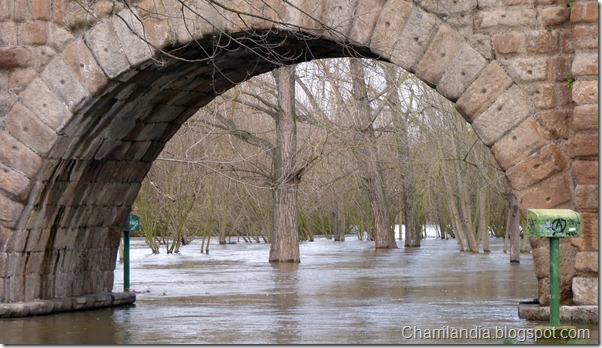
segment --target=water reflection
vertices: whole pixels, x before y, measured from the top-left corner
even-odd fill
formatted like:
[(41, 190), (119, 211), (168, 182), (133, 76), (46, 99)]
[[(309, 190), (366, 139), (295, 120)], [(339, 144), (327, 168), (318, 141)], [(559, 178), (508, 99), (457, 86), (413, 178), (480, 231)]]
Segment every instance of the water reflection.
[[(197, 241), (182, 249), (179, 255), (152, 255), (141, 240), (133, 240), (131, 280), (131, 288), (140, 292), (135, 307), (57, 314), (43, 317), (0, 320), (0, 342), (30, 344), (200, 344), (313, 344), (488, 343), (500, 343), (501, 340), (422, 340), (406, 335), (409, 329), (435, 329), (447, 326), (454, 328), (494, 327), (531, 328), (537, 325), (518, 318), (517, 302), (537, 297), (537, 286), (531, 257), (521, 254), (521, 264), (510, 264), (499, 240), (492, 240), (492, 254), (457, 253), (455, 241), (424, 240), (420, 249), (374, 250), (373, 243), (355, 240), (350, 235), (345, 242), (335, 242), (321, 238), (301, 244), (302, 263), (298, 264), (268, 264), (269, 244), (212, 245), (208, 255), (200, 254)], [(115, 290), (122, 290), (122, 265), (117, 264)], [(595, 343), (598, 333), (596, 325), (578, 325), (590, 329)]]

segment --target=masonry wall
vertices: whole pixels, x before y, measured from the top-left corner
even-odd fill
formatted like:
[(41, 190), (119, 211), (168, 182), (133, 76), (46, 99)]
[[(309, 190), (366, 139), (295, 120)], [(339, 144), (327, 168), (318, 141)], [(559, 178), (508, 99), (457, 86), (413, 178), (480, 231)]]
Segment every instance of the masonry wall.
[[(355, 26), (350, 31), (354, 39), (417, 75), (452, 100), (492, 151), (499, 164), (506, 172), (522, 208), (570, 208), (579, 211), (583, 218), (583, 237), (561, 242), (563, 301), (585, 304), (597, 303), (598, 261), (598, 54), (598, 5), (596, 1), (531, 0), (414, 0), (380, 0), (370, 4), (374, 16), (366, 19), (367, 27)], [(58, 141), (60, 120), (39, 118), (44, 109), (71, 110), (88, 95), (96, 95), (115, 77), (106, 64), (92, 55), (81, 39), (87, 34), (87, 44), (101, 44), (103, 39), (92, 37), (91, 28), (124, 8), (123, 4), (107, 0), (89, 1), (87, 12), (76, 2), (65, 0), (0, 0), (0, 144), (0, 267), (0, 302), (15, 302), (49, 296), (66, 296), (111, 291), (119, 229), (139, 188), (139, 182), (160, 149), (160, 143), (148, 141), (132, 143), (120, 150), (127, 160), (102, 163), (107, 168), (106, 181), (98, 181), (100, 169), (89, 162), (82, 164), (69, 158), (72, 143)], [(531, 239), (539, 287), (540, 302), (548, 303), (547, 240)], [(297, 2), (317, 13), (316, 17), (334, 21), (332, 17), (347, 1), (326, 0), (321, 2)], [(151, 37), (180, 44), (184, 40), (172, 31), (143, 10)], [(441, 42), (442, 52), (423, 49), (419, 52), (389, 49), (388, 42), (396, 42), (403, 48), (430, 42), (440, 37), (447, 38)], [(65, 276), (78, 280), (64, 289), (56, 286), (61, 278), (53, 278), (49, 264), (70, 263)], [(61, 97), (61, 105), (43, 96), (48, 84)], [(135, 6), (149, 10), (156, 1), (133, 1)], [(58, 238), (62, 249), (46, 250), (49, 241)], [(90, 201), (70, 202), (69, 195), (86, 197)], [(244, 1), (233, 1), (235, 5), (250, 10)], [(50, 192), (46, 184), (49, 179), (57, 181)], [(156, 133), (162, 140), (175, 132), (175, 127), (168, 135)], [(377, 4), (386, 9), (380, 13), (373, 11)], [(44, 294), (47, 286), (54, 286), (52, 293)], [(512, 122), (500, 128), (500, 119)], [(410, 3), (423, 9), (416, 13)], [(447, 59), (434, 54), (448, 53)], [(63, 76), (64, 69), (75, 72)], [(84, 186), (79, 183), (86, 180), (92, 184)], [(407, 21), (416, 21), (415, 25), (405, 25)]]

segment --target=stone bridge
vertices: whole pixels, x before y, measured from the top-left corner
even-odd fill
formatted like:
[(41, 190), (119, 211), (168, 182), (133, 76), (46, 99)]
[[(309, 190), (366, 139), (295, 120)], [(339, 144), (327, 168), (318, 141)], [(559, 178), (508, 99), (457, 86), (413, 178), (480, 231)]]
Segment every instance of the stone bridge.
[[(416, 75), (454, 103), (492, 152), (507, 176), (523, 210), (530, 208), (570, 208), (582, 213), (583, 237), (562, 241), (562, 298), (568, 303), (598, 307), (598, 5), (596, 1), (528, 0), (289, 0), (185, 1), (171, 0), (115, 1), (35, 0), (0, 0), (0, 244), (0, 316), (22, 316), (133, 302), (136, 295), (112, 292), (117, 250), (123, 225), (146, 174), (166, 143), (197, 110), (234, 85), (278, 66), (321, 58), (360, 56), (388, 61)], [(548, 303), (547, 241), (532, 239), (541, 303)]]

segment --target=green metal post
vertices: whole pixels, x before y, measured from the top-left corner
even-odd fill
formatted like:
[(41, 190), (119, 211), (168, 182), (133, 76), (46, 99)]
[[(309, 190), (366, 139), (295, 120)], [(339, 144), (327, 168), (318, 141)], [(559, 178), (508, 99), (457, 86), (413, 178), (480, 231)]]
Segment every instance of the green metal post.
[(130, 249), (129, 251), (130, 241), (130, 233), (129, 229), (125, 229), (127, 230), (124, 230), (124, 256), (124, 292), (128, 292), (130, 288), (130, 264), (129, 256)]
[(549, 252), (550, 274), (549, 280), (550, 288), (550, 325), (554, 327), (560, 326), (560, 278), (559, 271), (560, 267), (559, 256), (560, 242), (559, 238), (550, 237), (549, 240)]

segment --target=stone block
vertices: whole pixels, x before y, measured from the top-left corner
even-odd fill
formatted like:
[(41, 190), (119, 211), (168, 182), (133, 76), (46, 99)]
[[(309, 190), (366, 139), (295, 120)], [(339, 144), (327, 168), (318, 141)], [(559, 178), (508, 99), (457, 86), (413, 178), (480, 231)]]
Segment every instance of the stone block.
[(529, 103), (522, 91), (518, 86), (514, 85), (500, 96), (482, 113), (474, 120), (472, 124), (476, 132), (485, 145), (490, 146), (527, 117), (531, 112)]
[(538, 114), (537, 119), (545, 129), (549, 132), (552, 139), (569, 139), (569, 132), (570, 112), (565, 110), (546, 110), (548, 111), (543, 111)]
[(574, 302), (578, 305), (598, 305), (598, 282), (599, 282), (597, 277), (574, 277), (572, 283), (572, 289)]
[(454, 58), (441, 78), (437, 85), (437, 91), (451, 101), (456, 101), (476, 78), (487, 64), (486, 60), (475, 50), (466, 43), (464, 43)]
[(40, 78), (36, 78), (31, 83), (28, 88), (23, 91), (20, 96), (22, 104), (30, 110), (44, 123), (56, 132), (60, 131), (65, 124), (67, 123), (71, 116), (71, 113), (64, 102), (53, 92), (50, 89)]
[(526, 8), (507, 9), (503, 8), (496, 8), (494, 9), (490, 9), (479, 11), (475, 18), (475, 27), (479, 30), (490, 30), (502, 27), (506, 28), (519, 27), (534, 27), (537, 23), (537, 13), (536, 9)]
[(546, 27), (560, 25), (569, 21), (571, 13), (569, 9), (565, 7), (560, 7), (556, 5), (540, 9), (538, 18), (542, 26)]
[(505, 172), (512, 185), (513, 189), (518, 190), (523, 190), (553, 175), (564, 171), (567, 167), (567, 162), (557, 145), (552, 144), (543, 148), (513, 167), (510, 168)]
[(567, 147), (568, 152), (571, 157), (578, 158), (598, 157), (598, 134), (587, 134), (578, 133), (570, 141)]
[(477, 8), (477, 0), (467, 0), (463, 1), (449, 0), (421, 0), (416, 2), (427, 11), (446, 17), (451, 15), (464, 14), (472, 11)]
[(598, 189), (598, 185), (577, 185), (575, 189), (575, 205), (577, 209), (593, 209), (597, 210), (599, 206), (598, 205), (599, 198)]
[(565, 176), (558, 176), (538, 184), (535, 188), (524, 191), (517, 194), (519, 203), (522, 209), (548, 209), (555, 208), (571, 200), (570, 187)]
[[(326, 0), (324, 3), (324, 11), (323, 9), (321, 20), (324, 26), (328, 28), (324, 35), (327, 38), (343, 42), (347, 40), (354, 16), (354, 12), (357, 6), (358, 0)], [(274, 0), (272, 4), (261, 6), (260, 11), (267, 18), (271, 18), (275, 19), (279, 18), (278, 12), (284, 12), (273, 5), (281, 2)]]
[[(578, 253), (577, 249), (572, 245), (568, 239), (561, 239), (559, 256), (560, 266), (560, 277), (570, 289), (570, 279), (575, 275), (575, 267), (574, 262), (575, 258)], [(544, 245), (540, 247), (532, 249), (536, 276), (539, 279), (541, 279), (549, 277), (550, 266), (549, 259), (549, 242), (546, 238)], [(549, 293), (549, 287), (547, 292)]]
[(590, 160), (574, 160), (572, 166), (572, 173), (574, 181), (577, 185), (591, 185), (599, 183), (598, 166), (598, 161)]
[(27, 199), (29, 194), (29, 190), (32, 184), (30, 180), (22, 174), (15, 171), (10, 168), (5, 166), (0, 163), (0, 186), (2, 190), (8, 193), (15, 201), (23, 204), (27, 203)]
[(491, 61), (493, 57), (493, 54), (491, 38), (489, 35), (483, 34), (472, 34), (467, 39), (470, 46), (472, 47), (488, 61)]
[(25, 145), (17, 140), (11, 135), (5, 131), (0, 131), (0, 143), (3, 145), (0, 149), (0, 162), (32, 179), (36, 178), (36, 175), (41, 164), (42, 160), (39, 156)]
[(517, 82), (525, 82), (542, 81), (547, 79), (548, 66), (548, 62), (547, 58), (518, 58), (514, 59), (502, 60), (501, 63), (513, 80)]
[(574, 101), (578, 104), (597, 104), (598, 98), (598, 81), (574, 81), (572, 88), (573, 91), (572, 96)]
[(573, 30), (573, 39), (575, 48), (581, 50), (585, 50), (589, 49), (594, 50), (598, 48), (598, 25), (576, 25)]
[(432, 86), (436, 86), (439, 81), (458, 52), (465, 42), (464, 38), (454, 30), (446, 25), (441, 25), (433, 38), (423, 57), (418, 64), (416, 71), (416, 76)]
[(28, 21), (18, 25), (18, 44), (22, 46), (27, 46), (46, 45), (48, 37), (47, 23), (43, 21)]
[(575, 260), (575, 268), (576, 272), (587, 273), (598, 273), (598, 267), (599, 269), (598, 260), (598, 253), (595, 251), (581, 251), (577, 252)]
[(40, 120), (29, 110), (19, 103), (16, 103), (9, 113), (5, 122), (5, 129), (18, 140), (22, 143), (26, 144), (38, 154), (44, 156), (49, 152), (57, 137), (56, 133)]
[[(0, 22), (0, 47), (13, 47), (17, 46), (17, 25), (13, 22)], [(0, 11), (1, 13), (1, 8)]]
[(51, 61), (41, 75), (41, 77), (50, 89), (58, 95), (71, 111), (75, 109), (89, 96), (88, 92), (73, 73), (70, 70), (65, 62), (59, 57), (57, 57)]
[(51, 19), (51, 0), (39, 0), (31, 2), (31, 13), (32, 19), (36, 20), (40, 20), (47, 21)]
[(512, 80), (501, 67), (497, 62), (493, 62), (484, 68), (481, 74), (469, 87), (459, 99), (456, 105), (459, 112), (470, 122), (478, 115), (486, 109), (512, 85)]
[(566, 88), (567, 77), (571, 76), (571, 65), (573, 61), (573, 57), (567, 56), (557, 56), (549, 59), (548, 64), (548, 70), (549, 68), (548, 76), (548, 80), (552, 80), (558, 82), (564, 82), (564, 88)]
[(24, 68), (32, 66), (34, 62), (33, 58), (34, 58), (33, 52), (30, 48), (24, 47), (5, 47), (0, 49), (0, 70), (11, 70), (17, 68)]
[(576, 54), (572, 63), (572, 75), (565, 75), (568, 76), (598, 76), (598, 62), (599, 62), (597, 53), (579, 53)]
[(13, 70), (10, 75), (9, 86), (9, 91), (17, 93), (21, 91), (28, 86), (29, 83), (38, 75), (36, 71), (32, 68), (25, 68)]
[(497, 33), (492, 36), (492, 41), (494, 50), (499, 54), (505, 55), (508, 54), (516, 54), (525, 51), (526, 44), (525, 41), (525, 35), (520, 32), (504, 32), (500, 33)]
[(599, 235), (598, 226), (598, 222), (599, 220), (598, 213), (580, 212), (582, 220), (582, 233), (581, 237), (571, 238), (571, 243), (578, 248), (579, 251), (598, 251), (598, 233)]
[(152, 57), (157, 50), (144, 41), (145, 30), (139, 19), (135, 9), (130, 8), (122, 11), (116, 16), (112, 16), (112, 23), (116, 34), (119, 38), (124, 52), (131, 66), (136, 66)]
[(393, 50), (390, 60), (407, 71), (414, 72), (418, 63), (425, 52), (436, 28), (440, 25), (440, 20), (435, 16), (417, 7), (411, 12), (406, 24), (401, 32)]
[(404, 0), (389, 0), (384, 4), (374, 30), (370, 44), (372, 51), (386, 58), (391, 57), (396, 43), (401, 33), (401, 31), (410, 16), (414, 7), (411, 2)]
[(65, 61), (70, 68), (89, 92), (92, 95), (97, 95), (100, 90), (107, 84), (108, 79), (102, 70), (98, 65), (91, 52), (85, 44), (83, 40), (80, 39), (73, 42), (66, 47), (62, 54)]
[(353, 20), (349, 33), (350, 42), (360, 45), (369, 45), (380, 11), (375, 11), (376, 8), (382, 8), (383, 4), (386, 3), (386, 0), (377, 0), (368, 2), (359, 0), (357, 3)]
[(111, 79), (115, 78), (131, 68), (128, 59), (124, 50), (119, 43), (120, 41), (110, 21), (105, 21), (100, 23), (93, 28), (87, 31), (84, 36), (84, 40), (98, 63), (106, 75)]
[(571, 22), (575, 23), (584, 22), (598, 22), (598, 6), (599, 6), (597, 2), (592, 2), (576, 1), (573, 7), (571, 12), (570, 17)]

